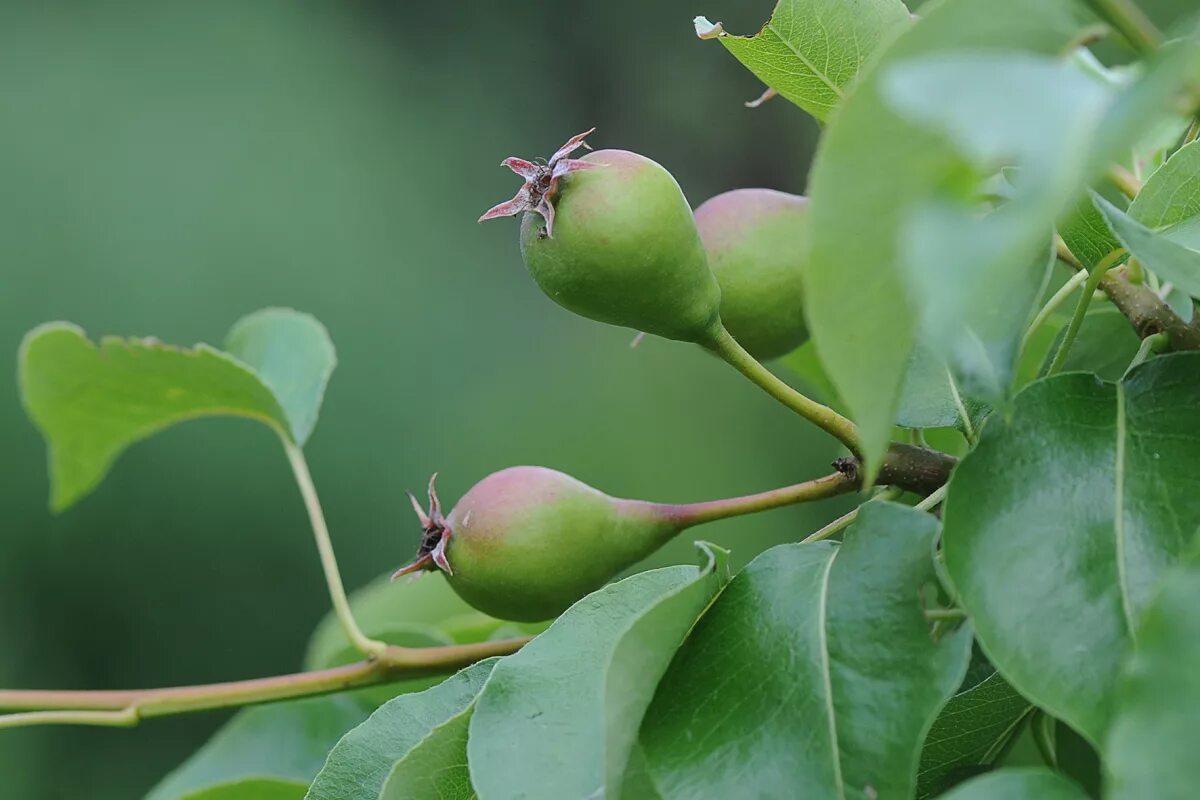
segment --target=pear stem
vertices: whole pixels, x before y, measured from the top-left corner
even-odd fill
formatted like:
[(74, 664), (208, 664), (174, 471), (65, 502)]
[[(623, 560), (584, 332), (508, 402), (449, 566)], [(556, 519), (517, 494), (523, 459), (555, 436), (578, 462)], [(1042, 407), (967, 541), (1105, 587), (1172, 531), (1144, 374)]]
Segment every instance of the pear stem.
[(858, 431), (853, 422), (830, 408), (807, 397), (777, 377), (759, 362), (737, 342), (723, 325), (719, 325), (709, 342), (704, 345), (781, 403), (840, 440), (856, 457), (861, 457)]
[(744, 496), (687, 504), (653, 504), (657, 513), (668, 518), (682, 530), (696, 525), (777, 508), (784, 506), (828, 498), (858, 490), (860, 483), (855, 475), (838, 472), (814, 480)]

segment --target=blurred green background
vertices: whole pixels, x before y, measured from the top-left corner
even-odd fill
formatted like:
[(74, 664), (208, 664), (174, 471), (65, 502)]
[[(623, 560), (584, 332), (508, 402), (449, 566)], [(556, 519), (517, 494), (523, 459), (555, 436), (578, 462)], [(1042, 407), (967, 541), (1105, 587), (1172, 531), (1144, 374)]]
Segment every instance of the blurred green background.
[[(0, 372), (13, 377), (17, 344), (27, 329), (51, 318), (75, 321), (93, 334), (154, 335), (172, 343), (219, 342), (234, 319), (264, 305), (285, 305), (312, 312), (328, 324), (341, 356), (309, 454), (348, 585), (357, 586), (411, 557), (418, 532), (402, 490), (420, 489), (434, 469), (447, 502), (490, 471), (521, 462), (559, 467), (613, 494), (682, 502), (750, 492), (823, 474), (837, 449), (725, 367), (693, 347), (654, 339), (630, 351), (631, 333), (574, 318), (545, 299), (523, 272), (514, 220), (475, 225), (478, 213), (515, 192), (518, 180), (497, 164), (506, 155), (547, 155), (570, 135), (596, 124), (595, 146), (628, 148), (652, 156), (675, 174), (693, 204), (728, 188), (756, 185), (801, 192), (818, 129), (802, 113), (779, 100), (753, 112), (740, 106), (762, 89), (719, 45), (696, 40), (690, 18), (700, 12), (749, 34), (770, 14), (772, 0), (613, 0), (604, 4), (523, 3), (71, 2), (0, 4)], [(58, 519), (48, 515), (43, 443), (25, 418), (12, 377), (0, 393), (0, 684), (16, 688), (126, 688), (245, 678), (293, 670), (328, 603), (302, 507), (277, 444), (267, 430), (247, 421), (211, 420), (185, 424), (128, 452), (99, 491)], [(201, 743), (228, 714), (212, 713), (150, 722), (134, 730), (32, 729), (0, 732), (0, 793), (6, 798), (136, 798)], [(836, 502), (713, 525), (699, 534), (731, 547), (739, 564), (773, 543), (798, 538), (846, 508)], [(689, 540), (660, 552), (654, 563), (691, 561)], [(1194, 0), (1161, 0), (1147, 5), (1164, 21)]]

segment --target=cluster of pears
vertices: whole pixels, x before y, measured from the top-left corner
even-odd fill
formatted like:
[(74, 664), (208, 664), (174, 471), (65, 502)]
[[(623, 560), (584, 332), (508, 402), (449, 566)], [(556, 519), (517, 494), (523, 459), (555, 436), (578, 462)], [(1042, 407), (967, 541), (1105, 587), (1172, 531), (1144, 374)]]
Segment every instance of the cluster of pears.
[[(740, 189), (712, 197), (693, 212), (673, 175), (653, 160), (625, 150), (598, 150), (578, 159), (572, 157), (590, 131), (572, 138), (543, 164), (513, 157), (502, 162), (525, 180), (516, 197), (489, 210), (480, 220), (523, 214), (520, 243), (525, 264), (538, 286), (555, 302), (584, 317), (710, 348), (725, 331), (757, 359), (775, 358), (795, 349), (808, 337), (802, 313), (800, 274), (806, 245), (806, 198), (766, 189)], [(561, 472), (539, 467), (513, 467), (490, 475), (470, 489), (450, 512), (444, 516), (431, 481), (428, 512), (413, 502), (425, 532), (416, 558), (395, 575), (439, 569), (462, 599), (485, 612), (504, 619), (535, 621), (551, 618), (697, 521), (674, 506), (613, 498)]]

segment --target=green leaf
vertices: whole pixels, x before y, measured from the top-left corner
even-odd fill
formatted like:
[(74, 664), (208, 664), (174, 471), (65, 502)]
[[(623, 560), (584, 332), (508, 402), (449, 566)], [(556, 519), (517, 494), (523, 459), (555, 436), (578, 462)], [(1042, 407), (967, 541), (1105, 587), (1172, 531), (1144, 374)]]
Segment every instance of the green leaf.
[(1006, 252), (1015, 235), (1011, 218), (992, 227), (990, 217), (981, 222), (967, 221), (956, 212), (945, 209), (917, 215), (912, 228), (912, 256), (905, 267), (915, 294), (924, 299), (917, 350), (925, 348), (948, 365), (961, 397), (972, 399), (976, 405), (1006, 406), (1016, 373), (1024, 333), (1047, 284), (1055, 258), (1046, 245), (1030, 238), (1034, 254), (1009, 265), (969, 258), (969, 254), (980, 249), (997, 255)]
[(975, 778), (942, 796), (942, 800), (1088, 800), (1087, 795), (1068, 779), (1046, 769), (1034, 768), (1030, 769), (1006, 769)]
[(306, 796), (308, 800), (360, 800), (409, 797), (474, 798), (474, 792), (466, 773), (466, 727), (477, 697), (498, 660), (490, 659), (467, 668), (434, 687), (418, 693), (399, 696), (379, 707), (367, 720), (344, 736), (332, 750)]
[[(1122, 377), (1139, 348), (1140, 340), (1126, 317), (1114, 305), (1094, 302), (1085, 315), (1077, 337), (1062, 366), (1064, 372), (1079, 371), (1092, 372), (1104, 380), (1117, 381)], [(1048, 367), (1065, 336), (1065, 328), (1060, 331), (1044, 362), (1044, 367)]]
[(1117, 96), (1116, 102), (1095, 133), (1095, 141), (1091, 149), (1091, 169), (1098, 174), (1111, 162), (1123, 160), (1132, 148), (1137, 148), (1150, 136), (1157, 134), (1156, 127), (1177, 117), (1179, 107), (1191, 104), (1190, 98), (1200, 91), (1200, 38), (1193, 36), (1175, 39), (1161, 47), (1147, 58), (1137, 71), (1136, 79)]
[[(702, 542), (699, 546), (707, 562), (700, 568), (686, 566), (670, 567), (637, 574), (596, 591), (567, 610), (544, 634), (498, 664), (479, 699), (471, 723), (468, 749), (472, 778), (481, 796), (489, 800), (579, 797), (617, 797), (637, 736), (637, 731), (659, 679), (691, 626), (727, 580), (726, 552)], [(521, 764), (521, 779), (514, 781), (513, 764)]]
[(923, 429), (953, 427), (965, 432), (969, 423), (973, 432), (989, 410), (985, 403), (965, 396), (945, 360), (928, 347), (918, 344), (911, 354), (898, 405), (896, 424), (908, 428)]
[(663, 680), (642, 726), (641, 741), (656, 787), (664, 798), (724, 797), (907, 798), (914, 789), (920, 744), (935, 715), (960, 683), (970, 652), (970, 630), (966, 625), (935, 642), (923, 616), (921, 598), (926, 585), (935, 580), (932, 553), (938, 525), (932, 516), (896, 503), (866, 503), (843, 543), (785, 544), (764, 552), (734, 578), (684, 643)]
[(1148, 178), (1129, 208), (1129, 215), (1147, 227), (1154, 229), (1168, 228), (1200, 217), (1200, 141), (1194, 141), (1179, 149), (1165, 163)]
[(361, 722), (367, 714), (361, 707), (345, 698), (337, 696), (286, 702), (243, 710), (217, 732), (204, 746), (158, 784), (147, 796), (146, 800), (174, 800), (178, 798), (218, 800), (303, 797), (303, 791), (321, 768), (330, 749), (345, 732)]
[[(905, 263), (913, 213), (945, 192), (947, 177), (962, 173), (962, 158), (946, 148), (944, 136), (898, 114), (882, 92), (889, 70), (897, 64), (938, 53), (1010, 49), (1050, 55), (1061, 52), (1080, 30), (1072, 3), (1049, 0), (951, 0), (937, 5), (895, 41), (860, 80), (829, 125), (811, 175), (812, 251), (806, 277), (805, 312), (815, 344), (831, 379), (861, 431), (869, 476), (876, 471), (889, 440), (909, 356), (916, 342), (921, 298), (911, 296)], [(947, 105), (959, 99), (942, 98)], [(1048, 235), (1050, 220), (1041, 235)]]
[(1114, 722), (1103, 751), (1108, 777), (1106, 797), (1116, 800), (1148, 798), (1190, 798), (1196, 795), (1195, 745), (1200, 739), (1200, 613), (1200, 551), (1194, 549), (1186, 560), (1163, 579), (1141, 620), (1134, 653), (1123, 670), (1117, 692)]
[(19, 354), (19, 379), (26, 409), (48, 443), (52, 509), (62, 511), (95, 489), (120, 453), (132, 444), (179, 422), (204, 416), (240, 416), (259, 420), (300, 445), (306, 440), (315, 421), (326, 381), (335, 364), (333, 347), (324, 328), (313, 317), (289, 310), (269, 309), (248, 316), (234, 326), (230, 341), (240, 358), (203, 344), (187, 349), (165, 345), (153, 339), (103, 338), (96, 346), (73, 324), (57, 322), (38, 327), (25, 336)]
[(1090, 270), (1114, 251), (1121, 248), (1122, 244), (1113, 234), (1107, 222), (1092, 200), (1090, 194), (1084, 194), (1065, 216), (1059, 227), (1059, 232), (1072, 254), (1079, 259), (1083, 266)]
[(1129, 216), (1098, 195), (1093, 195), (1093, 200), (1107, 221), (1115, 235), (1129, 252), (1164, 281), (1169, 281), (1181, 290), (1194, 297), (1200, 297), (1200, 251), (1192, 250), (1174, 240), (1165, 232), (1156, 232)]
[(426, 800), (431, 797), (440, 800), (476, 800), (477, 796), (471, 783), (467, 755), (469, 727), (473, 705), (433, 730), (422, 742), (396, 764), (389, 776), (381, 796), (382, 800)]
[(642, 747), (638, 744), (631, 752), (629, 762), (619, 796), (623, 800), (663, 800), (653, 783), (653, 779), (649, 772)]
[(766, 84), (819, 120), (825, 120), (845, 95), (866, 60), (897, 31), (909, 23), (910, 15), (902, 0), (779, 0), (770, 19), (758, 34), (748, 37), (729, 35), (718, 22), (714, 25), (702, 17), (696, 18), (696, 29), (701, 38), (717, 38), (737, 59)]
[(1057, 771), (1073, 780), (1091, 797), (1098, 798), (1102, 796), (1102, 769), (1099, 756), (1094, 747), (1068, 725), (1060, 720), (1055, 720), (1054, 731), (1055, 751), (1054, 758)]
[(285, 413), (293, 440), (302, 445), (312, 433), (329, 379), (336, 365), (336, 356), (333, 344), (326, 329), (315, 317), (288, 309), (268, 308), (249, 315), (236, 322), (227, 335), (225, 346), (226, 351), (250, 367), (275, 396)]
[(972, 676), (969, 671), (968, 678), (939, 714), (924, 741), (917, 780), (917, 798), (921, 800), (939, 795), (964, 779), (990, 768), (1002, 754), (1033, 707), (984, 660), (980, 659), (980, 675)]
[(1067, 722), (1094, 744), (1101, 741), (1111, 716), (1111, 700), (1121, 659), (1129, 647), (1134, 623), (1159, 572), (1174, 561), (1200, 526), (1200, 497), (1193, 477), (1200, 464), (1195, 412), (1200, 405), (1200, 353), (1180, 353), (1155, 358), (1134, 369), (1122, 384), (1107, 384), (1085, 374), (1067, 374), (1036, 382), (1018, 395), (1009, 419), (993, 418), (984, 429), (979, 446), (956, 467), (946, 504), (943, 543), (946, 567), (964, 607), (971, 613), (980, 645), (1005, 678), (1034, 703)]
[(1195, 303), (1191, 297), (1173, 286), (1167, 293), (1164, 300), (1173, 311), (1185, 322), (1192, 322), (1195, 317), (1196, 311)]

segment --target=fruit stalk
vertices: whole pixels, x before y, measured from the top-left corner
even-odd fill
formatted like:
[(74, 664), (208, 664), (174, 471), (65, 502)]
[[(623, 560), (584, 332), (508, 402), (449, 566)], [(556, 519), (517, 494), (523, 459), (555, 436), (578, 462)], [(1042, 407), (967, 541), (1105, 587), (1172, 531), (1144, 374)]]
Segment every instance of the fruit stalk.
[(828, 498), (854, 491), (860, 487), (856, 476), (837, 471), (830, 475), (802, 483), (744, 496), (687, 504), (654, 504), (655, 512), (670, 519), (681, 531), (692, 526), (795, 504)]
[(750, 355), (729, 333), (722, 325), (714, 330), (711, 340), (704, 345), (781, 403), (840, 440), (856, 457), (861, 457), (858, 432), (854, 423), (830, 408), (809, 398), (780, 379)]

